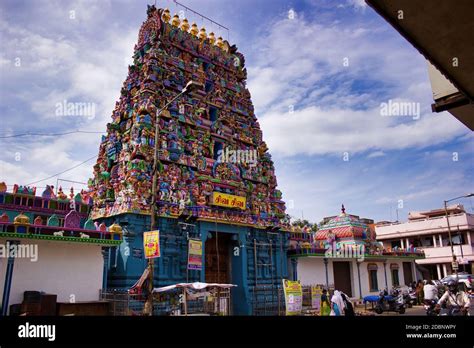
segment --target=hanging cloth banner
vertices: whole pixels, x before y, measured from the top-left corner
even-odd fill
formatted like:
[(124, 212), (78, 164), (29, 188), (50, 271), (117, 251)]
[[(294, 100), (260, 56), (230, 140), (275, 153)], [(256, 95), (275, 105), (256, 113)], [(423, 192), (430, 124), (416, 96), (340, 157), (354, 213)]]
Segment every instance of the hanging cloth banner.
[(146, 232), (143, 233), (143, 241), (144, 245), (145, 257), (147, 259), (160, 257), (160, 245), (159, 232), (157, 229), (156, 231), (152, 231)]
[(202, 269), (202, 242), (201, 240), (193, 239), (189, 239), (188, 246), (188, 270), (197, 270), (201, 271)]
[(302, 302), (303, 296), (301, 283), (298, 281), (293, 281), (282, 279), (285, 299), (286, 311), (286, 316), (296, 315), (300, 315), (302, 311)]

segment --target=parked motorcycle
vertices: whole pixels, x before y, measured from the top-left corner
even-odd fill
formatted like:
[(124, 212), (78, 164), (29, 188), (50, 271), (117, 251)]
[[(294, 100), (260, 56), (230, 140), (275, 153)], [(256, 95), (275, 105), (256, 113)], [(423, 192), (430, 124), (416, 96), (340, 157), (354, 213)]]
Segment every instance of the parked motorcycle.
[(415, 290), (410, 287), (408, 287), (404, 286), (406, 287), (401, 287), (399, 288), (402, 293), (404, 301), (406, 308), (410, 308), (417, 303), (417, 299)]
[(436, 306), (437, 302), (436, 300), (425, 300), (424, 302), (424, 306), (427, 316), (437, 316), (438, 314), (436, 310)]
[(408, 286), (398, 286), (392, 288), (392, 293), (394, 290), (398, 290), (402, 294), (405, 306), (405, 308), (410, 308), (414, 305), (416, 305), (417, 300), (415, 291), (410, 287)]
[(375, 307), (375, 311), (377, 314), (381, 314), (385, 311), (392, 311), (397, 312), (400, 314), (405, 314), (405, 305), (402, 293), (398, 290), (392, 290), (392, 293), (390, 295), (386, 289), (379, 293), (379, 298)]

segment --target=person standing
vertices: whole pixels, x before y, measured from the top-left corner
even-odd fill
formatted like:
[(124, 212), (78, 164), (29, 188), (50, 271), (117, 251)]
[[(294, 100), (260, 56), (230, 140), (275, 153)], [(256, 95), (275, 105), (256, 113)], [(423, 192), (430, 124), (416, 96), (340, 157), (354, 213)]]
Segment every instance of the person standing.
[(323, 289), (321, 297), (321, 316), (329, 316), (331, 311), (331, 304), (329, 300), (328, 294), (326, 289)]
[(417, 305), (422, 305), (423, 303), (423, 282), (420, 280), (419, 280), (416, 286), (415, 293), (416, 291)]

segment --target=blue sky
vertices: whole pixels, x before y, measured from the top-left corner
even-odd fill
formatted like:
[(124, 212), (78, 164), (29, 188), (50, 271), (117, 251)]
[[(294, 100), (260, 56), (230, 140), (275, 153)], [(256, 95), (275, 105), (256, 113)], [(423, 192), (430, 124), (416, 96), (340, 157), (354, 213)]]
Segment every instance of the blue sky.
[[(444, 200), (474, 191), (474, 141), (472, 133), (448, 113), (431, 114), (432, 97), (425, 59), (390, 26), (361, 1), (285, 1), (281, 0), (251, 1), (206, 1), (182, 0), (181, 2), (232, 29), (228, 33), (189, 13), (184, 13), (187, 18), (235, 43), (246, 58), (248, 84), (264, 136), (274, 160), (279, 184), (291, 215), (317, 221), (326, 216), (338, 213), (343, 202), (348, 212), (379, 220), (395, 219), (395, 208), (403, 201), (399, 216), (404, 221), (409, 211), (438, 208)], [(103, 133), (119, 94), (140, 26), (146, 17), (146, 5), (155, 1), (41, 1), (3, 1), (0, 5), (0, 89), (1, 137), (27, 132), (60, 133), (78, 129)], [(70, 168), (97, 154), (100, 133), (75, 133), (62, 136), (1, 138), (0, 178), (9, 184), (33, 182)], [(420, 117), (383, 117), (379, 106), (390, 100), (420, 103)], [(95, 103), (95, 117), (73, 116), (56, 116), (55, 107), (63, 101)], [(58, 177), (83, 182), (91, 175), (93, 160)], [(182, 10), (171, 1), (157, 1), (158, 7), (168, 7), (173, 13)], [(461, 200), (469, 212), (473, 212), (473, 200)], [(36, 184), (56, 183), (56, 178)]]

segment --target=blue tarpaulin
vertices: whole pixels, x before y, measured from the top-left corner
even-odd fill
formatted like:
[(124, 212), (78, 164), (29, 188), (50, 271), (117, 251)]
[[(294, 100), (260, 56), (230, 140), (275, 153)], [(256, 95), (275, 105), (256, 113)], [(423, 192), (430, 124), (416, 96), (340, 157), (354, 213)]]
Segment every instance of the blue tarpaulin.
[[(363, 298), (363, 302), (365, 303), (370, 302), (368, 303), (377, 302), (379, 298), (379, 296), (377, 295), (368, 295), (370, 296), (366, 296)], [(385, 296), (384, 295), (385, 300), (389, 300), (393, 299), (393, 296), (389, 295)]]

